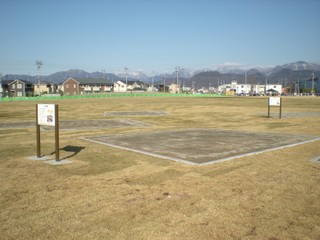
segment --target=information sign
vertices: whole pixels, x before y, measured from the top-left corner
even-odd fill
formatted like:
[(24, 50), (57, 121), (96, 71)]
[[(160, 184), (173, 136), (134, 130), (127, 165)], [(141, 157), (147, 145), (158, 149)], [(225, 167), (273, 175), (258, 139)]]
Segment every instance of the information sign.
[(38, 125), (53, 126), (55, 126), (55, 104), (38, 104)]
[(279, 97), (269, 97), (269, 105), (272, 106), (280, 106), (281, 104), (281, 98)]
[(281, 97), (269, 97), (268, 100), (268, 118), (270, 118), (270, 107), (273, 106), (279, 107), (279, 118), (281, 118), (282, 110), (282, 106), (281, 101), (282, 103)]
[(56, 104), (37, 104), (36, 107), (36, 128), (37, 138), (37, 157), (41, 157), (40, 128), (41, 125), (48, 126), (54, 126), (55, 130), (55, 145), (56, 161), (59, 161), (59, 122), (58, 105)]

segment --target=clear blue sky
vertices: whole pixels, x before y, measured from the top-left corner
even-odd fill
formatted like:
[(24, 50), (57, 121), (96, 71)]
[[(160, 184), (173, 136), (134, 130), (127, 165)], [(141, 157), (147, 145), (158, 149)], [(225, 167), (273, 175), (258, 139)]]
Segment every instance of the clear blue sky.
[(105, 70), (109, 72), (121, 71), (126, 65), (131, 71), (162, 72), (173, 72), (176, 66), (193, 69), (211, 68), (217, 65), (230, 63), (248, 66), (259, 66), (280, 65), (300, 60), (320, 63), (320, 0), (53, 0), (0, 0), (0, 70), (2, 74), (12, 73), (37, 75), (35, 60), (43, 60), (42, 74), (46, 75), (59, 71), (71, 69), (82, 69), (89, 72)]

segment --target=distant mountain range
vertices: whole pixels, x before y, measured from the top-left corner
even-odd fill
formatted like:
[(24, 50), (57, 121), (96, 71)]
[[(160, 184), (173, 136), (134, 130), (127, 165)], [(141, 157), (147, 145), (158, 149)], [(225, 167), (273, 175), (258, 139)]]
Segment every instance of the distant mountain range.
[[(94, 72), (90, 73), (79, 69), (73, 69), (66, 71), (62, 71), (46, 76), (41, 76), (41, 81), (57, 83), (58, 84), (70, 77), (77, 78), (103, 78), (111, 82), (122, 80), (139, 80), (144, 82), (157, 84), (165, 82), (166, 84), (175, 83), (177, 82), (177, 72), (178, 74), (178, 82), (186, 86), (205, 87), (216, 86), (224, 83), (226, 84), (236, 80), (239, 83), (259, 84), (270, 83), (279, 83), (285, 85), (299, 81), (304, 81), (311, 80), (312, 72), (316, 76), (320, 76), (320, 64), (319, 64), (300, 61), (286, 64), (281, 66), (261, 68), (241, 69), (228, 66), (220, 66), (216, 69), (205, 69), (194, 71), (184, 68), (180, 68), (178, 72), (176, 70), (170, 74), (159, 74), (155, 76), (148, 76), (141, 72), (124, 72), (117, 74), (98, 72)], [(17, 79), (28, 80), (31, 82), (37, 82), (38, 80), (37, 76), (10, 74), (2, 76), (2, 80), (8, 80)]]

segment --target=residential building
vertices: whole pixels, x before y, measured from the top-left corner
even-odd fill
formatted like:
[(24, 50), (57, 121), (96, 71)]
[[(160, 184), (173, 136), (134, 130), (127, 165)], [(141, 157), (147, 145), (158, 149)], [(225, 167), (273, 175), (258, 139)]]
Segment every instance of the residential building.
[(237, 95), (249, 95), (252, 91), (252, 85), (248, 84), (236, 84), (235, 93)]
[(182, 86), (182, 92), (191, 92), (192, 89), (190, 88), (192, 87)]
[(113, 83), (108, 81), (105, 79), (98, 79), (82, 78), (84, 79), (76, 78), (69, 78), (63, 82), (62, 85), (61, 89), (64, 93), (64, 95), (79, 95), (91, 93), (100, 93), (111, 92), (113, 89)]
[(113, 87), (114, 92), (126, 92), (127, 90), (127, 86), (124, 82), (120, 81), (118, 81), (114, 83), (114, 89)]
[(282, 92), (282, 85), (280, 84), (262, 84), (264, 85), (256, 84), (237, 84), (237, 82), (232, 80), (231, 84), (225, 84), (218, 86), (218, 92), (223, 93), (225, 93), (229, 95), (233, 95), (231, 94), (233, 91), (233, 94), (238, 95), (268, 95), (281, 94)]
[(146, 91), (149, 85), (141, 81), (127, 81), (127, 91)]
[(34, 93), (33, 87), (34, 87), (32, 83), (26, 80), (16, 79), (14, 80), (8, 80), (2, 81), (3, 92), (3, 96), (14, 97), (20, 97), (33, 96), (33, 91)]
[(40, 85), (37, 83), (34, 84), (34, 95), (37, 96), (37, 95), (52, 94), (57, 93), (57, 85), (53, 83), (44, 82), (40, 82)]
[(223, 84), (218, 86), (218, 92), (223, 93), (228, 93), (228, 95), (232, 95), (229, 93), (233, 93), (232, 94), (236, 92), (237, 82), (235, 81), (233, 81), (229, 84)]
[(157, 92), (158, 90), (155, 86), (149, 85), (146, 90), (148, 92)]
[(160, 85), (155, 86), (158, 90), (158, 92), (163, 92), (161, 93), (169, 92), (169, 87), (163, 84), (158, 84)]
[(179, 84), (171, 83), (171, 85), (169, 85), (169, 92), (172, 93), (180, 93), (181, 89), (180, 91), (180, 85)]

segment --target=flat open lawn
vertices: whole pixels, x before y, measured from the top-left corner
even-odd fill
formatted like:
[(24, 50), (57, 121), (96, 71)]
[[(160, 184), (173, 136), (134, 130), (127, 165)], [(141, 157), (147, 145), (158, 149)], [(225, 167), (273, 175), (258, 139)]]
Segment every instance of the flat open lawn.
[[(115, 97), (111, 98), (0, 102), (0, 239), (169, 239), (320, 239), (320, 140), (288, 148), (265, 152), (228, 161), (201, 166), (195, 166), (111, 147), (80, 139), (101, 136), (132, 136), (145, 134), (150, 137), (154, 133), (182, 131), (188, 129), (208, 129), (264, 133), (279, 135), (303, 135), (316, 138), (320, 136), (320, 97), (283, 97), (283, 119), (277, 119), (278, 107), (271, 108), (273, 118), (267, 118), (267, 98), (259, 97), (219, 98), (185, 97)], [(26, 158), (36, 155), (35, 108), (36, 103), (59, 103), (60, 125), (60, 157), (72, 161), (72, 164), (53, 166), (40, 161), (31, 161)], [(42, 154), (54, 158), (54, 130), (44, 127), (41, 132)], [(198, 146), (209, 143), (198, 141)]]

